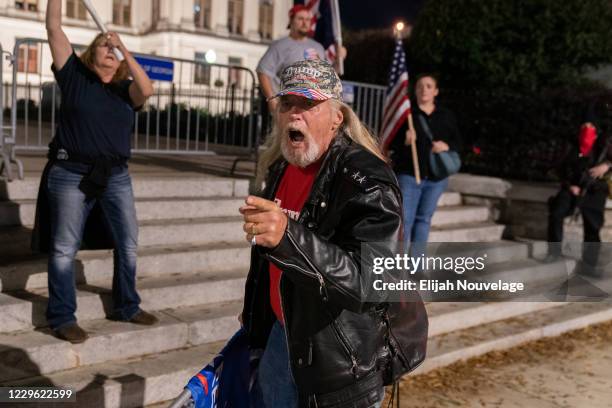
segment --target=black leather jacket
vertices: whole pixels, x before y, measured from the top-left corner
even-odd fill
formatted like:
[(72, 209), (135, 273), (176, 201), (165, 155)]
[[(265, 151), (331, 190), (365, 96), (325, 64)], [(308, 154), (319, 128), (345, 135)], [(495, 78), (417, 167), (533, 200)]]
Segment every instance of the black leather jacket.
[[(361, 279), (362, 242), (399, 241), (402, 225), (401, 195), (394, 174), (388, 165), (342, 134), (332, 141), (298, 221), (289, 220), (286, 232), (279, 245), (273, 251), (257, 247), (252, 251), (251, 266), (247, 280), (243, 316), (251, 347), (263, 349), (276, 318), (270, 306), (269, 285), (269, 261), (282, 269), (281, 294), (292, 371), (300, 397), (300, 407), (371, 407), (378, 398), (382, 383), (379, 367), (387, 354), (383, 337), (386, 332), (379, 303), (365, 302), (366, 287)], [(263, 197), (272, 200), (287, 164), (284, 160), (271, 165)]]

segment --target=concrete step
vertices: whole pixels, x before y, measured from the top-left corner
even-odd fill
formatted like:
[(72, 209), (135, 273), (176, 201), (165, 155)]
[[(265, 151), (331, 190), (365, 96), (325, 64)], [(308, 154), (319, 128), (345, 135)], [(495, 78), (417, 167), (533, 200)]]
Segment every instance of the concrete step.
[(159, 245), (202, 244), (208, 244), (222, 242), (230, 243), (245, 242), (245, 234), (242, 228), (243, 222), (241, 217), (209, 217), (203, 218), (143, 221), (139, 224), (139, 246), (143, 247)]
[[(239, 207), (244, 203), (244, 198), (219, 197), (193, 198), (177, 197), (173, 198), (147, 198), (135, 200), (137, 216), (140, 221), (161, 220), (192, 218), (237, 216)], [(22, 200), (20, 201), (0, 201), (0, 226), (17, 226), (21, 225), (30, 227), (34, 225), (36, 200)]]
[(447, 333), (479, 326), (497, 321), (506, 319), (563, 305), (563, 303), (545, 302), (517, 302), (426, 302), (426, 308), (429, 319), (429, 336), (432, 337)]
[[(196, 218), (230, 216), (235, 216), (239, 207), (243, 204), (243, 196), (198, 196), (193, 192), (180, 191), (182, 195), (173, 196), (166, 194), (155, 197), (150, 196), (148, 191), (144, 190), (141, 195), (137, 195), (136, 202), (137, 218), (142, 221), (181, 218)], [(30, 198), (18, 198), (8, 201), (0, 201), (0, 226), (17, 226), (21, 225), (31, 227), (34, 223), (36, 201), (35, 194)], [(453, 208), (446, 212), (444, 208), (434, 214), (434, 223), (448, 224), (447, 218), (467, 216), (476, 217), (475, 221), (483, 221), (487, 219), (480, 215), (484, 208), (460, 211), (462, 208)], [(458, 207), (461, 203), (461, 196), (457, 193), (444, 193), (439, 202), (440, 207)], [(27, 197), (32, 186), (19, 188), (15, 188), (14, 197)], [(238, 184), (237, 193), (241, 192), (245, 194), (249, 191), (243, 188), (242, 184)], [(0, 189), (0, 200), (2, 200), (2, 194)], [(26, 179), (23, 183), (27, 183), (30, 179)], [(471, 217), (464, 220), (472, 221)], [(12, 182), (9, 186), (14, 184), (19, 182)], [(30, 184), (35, 185), (31, 180)]]
[[(137, 278), (158, 277), (169, 276), (173, 274), (192, 274), (211, 271), (220, 272), (239, 269), (248, 270), (250, 259), (250, 247), (247, 242), (241, 243), (220, 243), (201, 245), (191, 245), (152, 247), (139, 249), (138, 256)], [(0, 289), (4, 292), (20, 290), (29, 290), (47, 287), (47, 258), (42, 255), (35, 258), (0, 264)], [(80, 251), (77, 257), (75, 272), (75, 277), (77, 284), (92, 284), (108, 282), (112, 282), (113, 266), (113, 258), (112, 251)]]
[(35, 205), (35, 200), (24, 200), (19, 202), (5, 201), (0, 201), (0, 227), (26, 225), (31, 225), (34, 223)]
[(565, 280), (573, 273), (576, 263), (575, 259), (563, 258), (554, 262), (546, 263), (536, 259), (524, 259), (491, 265), (483, 271), (485, 273), (479, 278), (483, 281), (487, 282), (500, 280), (510, 282), (524, 282), (533, 288), (539, 288), (551, 283), (556, 284), (560, 283)]
[[(159, 276), (155, 275), (149, 276), (140, 272), (137, 283), (143, 302), (143, 308), (150, 310), (159, 310), (227, 300), (239, 299), (243, 295), (245, 277), (249, 266), (245, 263), (240, 269), (218, 271), (211, 269), (196, 273), (184, 270), (180, 273), (169, 273)], [(44, 315), (48, 294), (44, 280), (41, 287), (0, 294), (0, 332), (7, 332), (47, 326)], [(89, 320), (103, 317), (111, 304), (110, 290), (112, 277), (108, 273), (108, 279), (94, 281), (86, 279), (88, 283), (79, 285), (77, 296), (78, 307), (77, 316), (79, 320)], [(498, 263), (509, 269), (508, 261), (525, 259), (528, 255), (528, 245), (509, 242), (479, 244), (479, 251), (486, 253), (488, 265)], [(437, 254), (442, 254), (443, 248)]]
[[(136, 205), (137, 216), (140, 221), (214, 217), (234, 216), (238, 215), (238, 209), (243, 203), (243, 198), (213, 197), (164, 197), (160, 198), (136, 198)], [(457, 193), (445, 193), (449, 195), (434, 216), (432, 221), (434, 225), (445, 225), (460, 222), (478, 222), (487, 221), (489, 217), (489, 210), (483, 206), (463, 206), (456, 204), (462, 200), (456, 199)], [(13, 201), (0, 201), (0, 227), (7, 226), (25, 226), (30, 227), (34, 224), (36, 201), (32, 199)]]
[[(6, 381), (0, 385), (34, 385), (53, 384), (71, 387), (78, 390), (77, 397), (79, 406), (112, 408), (119, 407), (136, 407), (150, 405), (170, 400), (178, 395), (190, 377), (206, 365), (223, 346), (223, 342), (206, 344), (125, 361), (109, 362), (16, 381)], [(430, 315), (430, 344), (427, 359), (420, 371), (427, 370), (454, 362), (463, 356), (452, 347), (464, 345), (472, 338), (472, 357), (477, 350), (489, 351), (487, 347), (505, 348), (517, 344), (522, 338), (511, 329), (518, 326), (512, 322), (521, 321), (528, 325), (536, 316), (556, 316), (557, 320), (548, 321), (543, 317), (537, 321), (542, 325), (557, 326), (550, 328), (544, 328), (535, 333), (522, 333), (527, 341), (543, 335), (552, 335), (604, 319), (610, 312), (602, 308), (574, 311), (567, 314), (558, 312), (564, 307), (558, 304), (533, 303), (491, 304), (427, 304)], [(505, 336), (503, 342), (493, 343), (495, 329)], [(473, 336), (483, 327), (487, 327), (484, 331), (491, 339), (482, 336)], [(508, 340), (508, 332), (517, 338)], [(481, 338), (488, 343), (477, 344)], [(564, 326), (557, 321), (565, 319)], [(498, 313), (494, 316), (487, 313)]]
[[(223, 242), (228, 243), (244, 242), (245, 237), (242, 227), (243, 222), (240, 216), (227, 217), (183, 218), (143, 221), (139, 222), (139, 247), (179, 245), (208, 244)], [(30, 242), (32, 234), (31, 228), (20, 226), (0, 227), (0, 266), (3, 260), (32, 256), (30, 248)], [(180, 212), (173, 212), (179, 216)]]
[(443, 193), (438, 202), (438, 206), (440, 207), (451, 206), (458, 206), (462, 204), (462, 198), (460, 193), (454, 192), (448, 192), (448, 191)]
[(461, 205), (459, 206), (446, 206), (437, 209), (432, 218), (432, 226), (436, 227), (440, 227), (448, 225), (487, 222), (491, 216), (488, 207), (482, 206), (471, 206)]
[(555, 262), (547, 263), (534, 259), (524, 259), (490, 265), (488, 265), (477, 279), (483, 282), (496, 282), (499, 280), (506, 282), (521, 282), (525, 284), (525, 289), (527, 293), (537, 291), (556, 288), (561, 284), (566, 281), (573, 272), (576, 265), (576, 260), (568, 258), (562, 258)]
[[(570, 258), (562, 258), (554, 262), (545, 263), (539, 260), (531, 258), (519, 258), (512, 260), (494, 263), (486, 256), (485, 267), (482, 271), (475, 271), (465, 275), (459, 275), (451, 270), (443, 270), (432, 272), (428, 279), (436, 279), (441, 282), (467, 279), (471, 282), (485, 282), (496, 283), (500, 281), (510, 283), (523, 283), (523, 289), (514, 293), (493, 291), (487, 292), (480, 291), (470, 292), (462, 291), (448, 292), (448, 297), (438, 297), (437, 301), (448, 300), (484, 301), (489, 300), (501, 301), (505, 299), (515, 302), (522, 298), (526, 301), (546, 301), (558, 299), (559, 290), (575, 271), (576, 261)], [(435, 294), (428, 292), (424, 298), (429, 299)]]
[(433, 226), (430, 231), (429, 242), (486, 242), (497, 241), (501, 239), (505, 226), (496, 224), (489, 222), (483, 222), (479, 223), (462, 223), (441, 227)]
[[(571, 242), (583, 242), (583, 227), (581, 221), (576, 223), (567, 221), (565, 225), (564, 232), (564, 241)], [(605, 226), (600, 230), (600, 238), (602, 242), (612, 242), (612, 226), (607, 222)], [(612, 220), (612, 217), (609, 217), (608, 220)]]
[(477, 242), (455, 242), (433, 243), (426, 245), (427, 256), (452, 257), (486, 257), (486, 264), (488, 265), (524, 259), (533, 255), (532, 243), (526, 243), (503, 240), (504, 241)]
[[(186, 245), (143, 248), (139, 250), (137, 278), (169, 276), (171, 274), (187, 274), (204, 271), (224, 271), (241, 268), (246, 271), (249, 266), (250, 248), (246, 242), (228, 244)], [(44, 255), (4, 263), (0, 261), (0, 290), (4, 292), (22, 290), (30, 290), (47, 287), (47, 259)], [(77, 257), (76, 268), (76, 280), (78, 284), (94, 284), (112, 281), (113, 260), (111, 251), (80, 251)], [(458, 248), (462, 245), (453, 244), (451, 249), (440, 246), (439, 253), (451, 252), (456, 256), (459, 250), (471, 254), (475, 251), (487, 254), (488, 263), (495, 263), (523, 259), (530, 255), (530, 243), (517, 243), (509, 241), (479, 243), (475, 249), (470, 243), (465, 250)]]
[(414, 373), (419, 374), (463, 360), (478, 356), (491, 351), (506, 349), (531, 341), (547, 337), (559, 336), (563, 333), (607, 321), (612, 320), (612, 306), (608, 303), (566, 303), (559, 306), (533, 312), (507, 319), (435, 336), (430, 339), (428, 345), (427, 359)]
[[(248, 195), (248, 189), (249, 181), (245, 179), (234, 179), (203, 175), (199, 177), (179, 177), (173, 176), (167, 177), (163, 176), (151, 177), (133, 177), (133, 185), (135, 198), (162, 198), (185, 197), (243, 197)], [(29, 200), (36, 200), (40, 182), (39, 178), (30, 177), (23, 180), (17, 180), (9, 183), (0, 178), (0, 200), (8, 201)]]
[(22, 226), (2, 226), (0, 229), (0, 265), (12, 258), (18, 256), (25, 256), (33, 254), (30, 249), (30, 243), (32, 235), (32, 229)]
[(45, 329), (35, 331), (15, 332), (0, 335), (0, 382), (14, 381), (31, 377), (85, 366), (135, 358), (153, 354), (162, 354), (170, 351), (227, 339), (239, 328), (237, 316), (242, 309), (242, 301), (237, 301), (211, 305), (167, 310), (155, 313), (160, 319), (159, 323), (153, 326), (142, 326), (124, 322), (111, 321), (104, 319), (79, 322), (81, 326), (88, 332), (90, 337), (86, 342), (76, 345), (57, 339)]
[(75, 406), (91, 408), (139, 408), (175, 398), (183, 389), (188, 380), (213, 359), (226, 342), (222, 341), (144, 357), (125, 361), (111, 362), (69, 370), (48, 375), (30, 378), (26, 380), (6, 382), (2, 385), (24, 386), (45, 385), (62, 385), (77, 390), (77, 401)]
[[(156, 311), (231, 301), (238, 301), (242, 299), (244, 292), (244, 286), (247, 269), (233, 271), (202, 273), (184, 276), (180, 275), (157, 278), (140, 278), (136, 284), (142, 301), (141, 307), (148, 311)], [(36, 289), (31, 291), (22, 291), (6, 293), (0, 293), (0, 333), (29, 330), (35, 327), (47, 327), (45, 312), (48, 299), (48, 289)], [(102, 319), (112, 312), (111, 282), (103, 284), (78, 285), (77, 290), (77, 319), (81, 321)]]

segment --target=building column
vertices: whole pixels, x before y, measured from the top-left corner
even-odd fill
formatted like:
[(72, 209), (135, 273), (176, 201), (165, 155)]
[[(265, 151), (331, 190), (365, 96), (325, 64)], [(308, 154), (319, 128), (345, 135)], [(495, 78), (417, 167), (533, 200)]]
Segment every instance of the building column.
[(172, 1), (170, 0), (159, 0), (160, 19), (158, 20), (156, 28), (159, 29), (164, 29), (168, 28), (171, 23), (171, 19)]
[(212, 0), (211, 9), (212, 13), (211, 24), (212, 29), (216, 34), (224, 36), (229, 36), (229, 31), (227, 26), (228, 12), (228, 4), (227, 0)]
[[(105, 2), (96, 2), (95, 5), (96, 10), (101, 20), (106, 24), (104, 25), (109, 25), (113, 24), (113, 1), (109, 1)], [(92, 17), (87, 17), (90, 18)]]
[(244, 33), (245, 37), (252, 41), (259, 42), (261, 39), (259, 33), (259, 8), (260, 0), (245, 0), (244, 9)]
[(289, 20), (288, 13), (293, 4), (293, 0), (274, 0), (274, 14), (273, 12), (274, 24), (273, 39), (277, 39), (288, 35), (287, 27)]
[(194, 0), (181, 0), (177, 2), (179, 7), (176, 8), (180, 10), (181, 17), (180, 22), (182, 28), (189, 30), (195, 30), (194, 13)]
[[(183, 13), (182, 4), (178, 7), (176, 7), (177, 0), (164, 0), (162, 5), (160, 5), (162, 10), (162, 14), (167, 18), (169, 28), (175, 29), (180, 27)], [(178, 0), (182, 3), (183, 0)]]
[(150, 28), (152, 24), (152, 10), (153, 6), (151, 0), (132, 0), (132, 27), (136, 29), (140, 32), (144, 31)]

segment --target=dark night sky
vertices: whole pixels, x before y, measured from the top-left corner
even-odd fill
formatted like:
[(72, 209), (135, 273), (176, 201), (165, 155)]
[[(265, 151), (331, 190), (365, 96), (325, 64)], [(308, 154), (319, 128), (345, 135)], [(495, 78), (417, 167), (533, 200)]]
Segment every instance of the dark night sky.
[(422, 6), (425, 0), (339, 0), (341, 14), (342, 24), (351, 29), (382, 28), (389, 27), (400, 18), (407, 21), (413, 20), (416, 15)]

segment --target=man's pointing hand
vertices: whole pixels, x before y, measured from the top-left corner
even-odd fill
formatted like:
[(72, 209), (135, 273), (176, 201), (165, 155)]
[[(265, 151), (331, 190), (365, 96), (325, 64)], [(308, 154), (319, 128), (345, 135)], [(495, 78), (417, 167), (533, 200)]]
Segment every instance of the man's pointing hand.
[(288, 223), (288, 219), (281, 209), (275, 202), (254, 196), (248, 196), (245, 201), (246, 205), (241, 207), (239, 211), (243, 216), (244, 222), (243, 229), (246, 234), (246, 240), (254, 244), (269, 248), (275, 248), (280, 242), (285, 232)]

